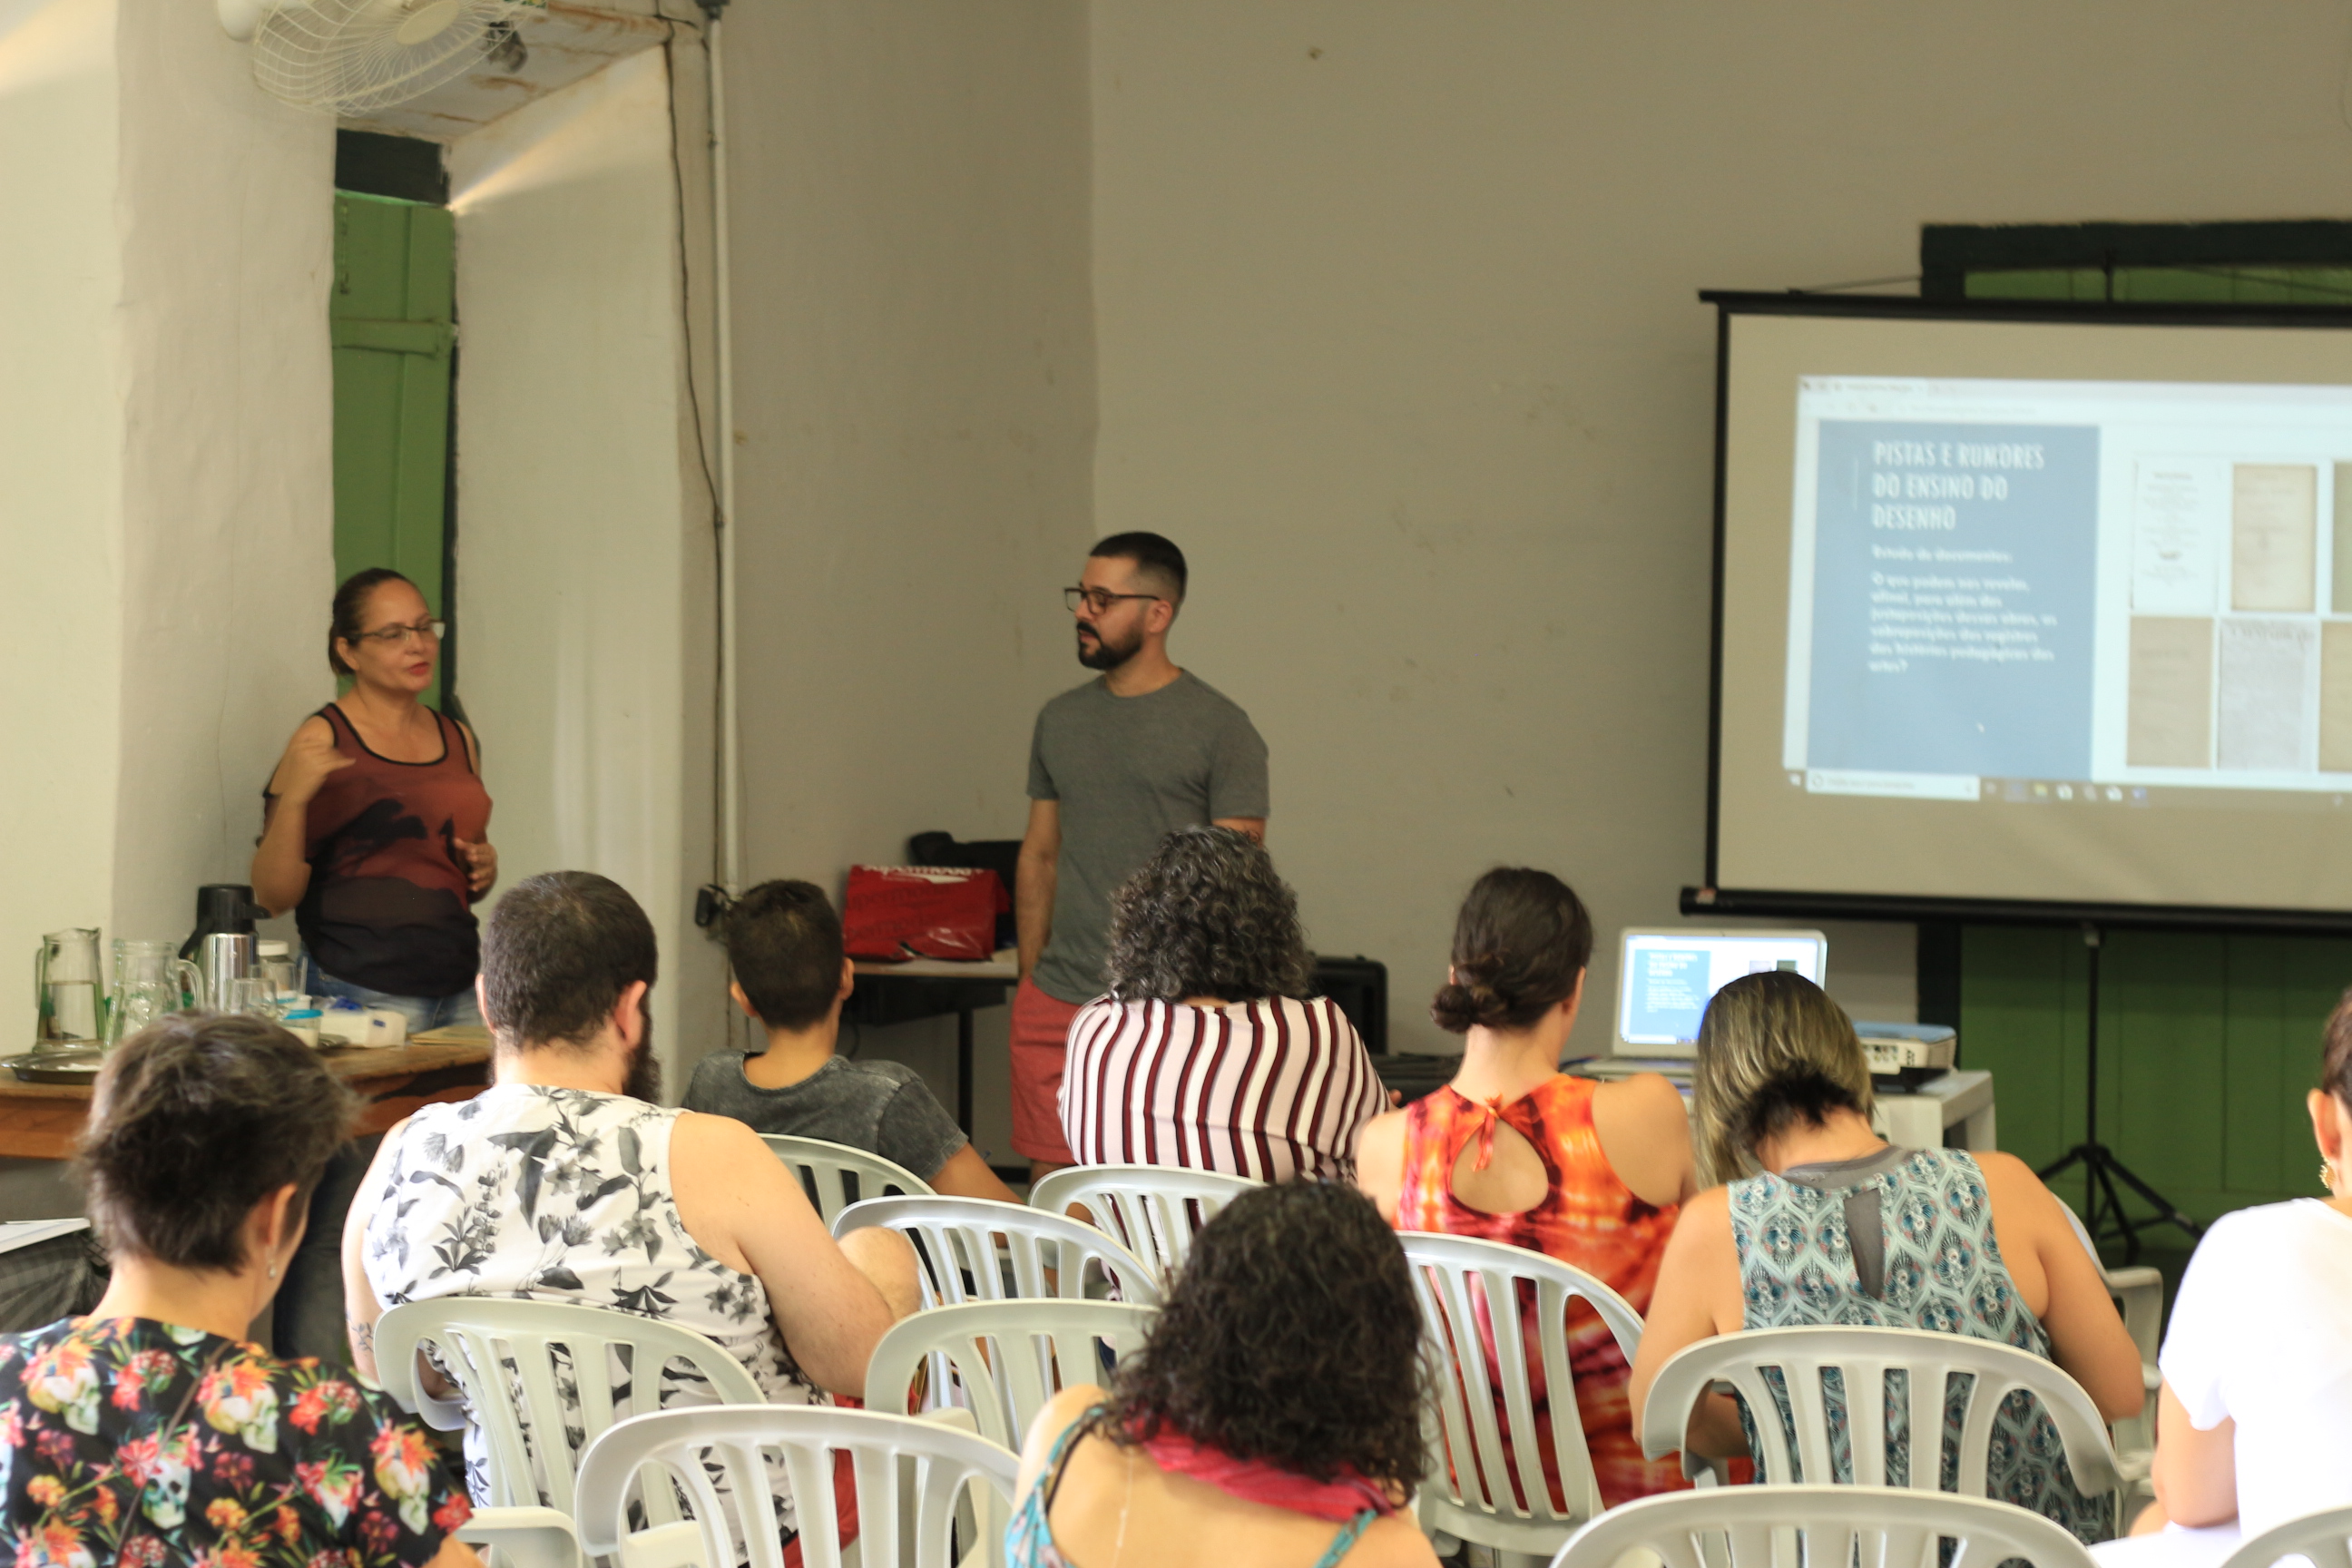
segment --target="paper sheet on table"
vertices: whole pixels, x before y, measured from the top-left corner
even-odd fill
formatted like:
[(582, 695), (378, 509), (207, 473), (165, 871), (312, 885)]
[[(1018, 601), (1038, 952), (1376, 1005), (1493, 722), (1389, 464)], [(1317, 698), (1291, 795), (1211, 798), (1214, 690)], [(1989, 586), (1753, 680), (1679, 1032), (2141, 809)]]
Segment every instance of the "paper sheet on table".
[(2221, 542), (2229, 531), (2232, 484), (2230, 463), (2220, 458), (2145, 460), (2135, 467), (2131, 606), (2136, 614), (2167, 616), (2210, 615), (2214, 610)]
[(2213, 621), (2208, 617), (2133, 617), (2130, 626), (2126, 759), (2129, 765), (2204, 768), (2212, 764), (2210, 742)]
[(2217, 760), (2222, 769), (2312, 771), (2316, 767), (2316, 724), (2319, 638), (2315, 623), (2250, 619), (2224, 619), (2220, 631), (2220, 686)]
[(2316, 468), (2310, 465), (2238, 464), (2232, 468), (2231, 608), (2243, 611), (2310, 612), (2315, 608)]

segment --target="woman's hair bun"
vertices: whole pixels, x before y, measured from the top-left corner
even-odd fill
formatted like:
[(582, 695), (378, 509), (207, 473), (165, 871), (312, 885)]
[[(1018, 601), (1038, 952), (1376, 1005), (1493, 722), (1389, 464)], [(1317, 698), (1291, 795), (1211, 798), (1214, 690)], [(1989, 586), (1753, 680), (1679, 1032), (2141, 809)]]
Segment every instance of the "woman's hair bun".
[(1494, 1026), (1507, 1018), (1514, 1005), (1490, 985), (1483, 984), (1464, 984), (1457, 981), (1442, 985), (1433, 997), (1431, 1011), (1433, 1021), (1451, 1033), (1463, 1033), (1474, 1026)]
[(1591, 917), (1571, 889), (1550, 874), (1529, 868), (1497, 868), (1478, 879), (1458, 914), (1452, 952), (1450, 982), (1433, 998), (1432, 1018), (1449, 1032), (1463, 1033), (1475, 1026), (1508, 1030), (1524, 1030), (1576, 993), (1591, 950)]

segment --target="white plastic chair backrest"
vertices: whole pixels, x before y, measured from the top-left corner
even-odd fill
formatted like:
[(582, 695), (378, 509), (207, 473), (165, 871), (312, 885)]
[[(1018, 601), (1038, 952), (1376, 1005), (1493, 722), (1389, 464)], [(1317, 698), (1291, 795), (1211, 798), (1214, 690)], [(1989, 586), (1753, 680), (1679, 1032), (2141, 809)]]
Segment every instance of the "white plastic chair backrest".
[[(1075, 1218), (983, 1199), (935, 1195), (868, 1199), (851, 1205), (832, 1221), (835, 1238), (869, 1225), (897, 1230), (917, 1244), (924, 1261), (921, 1281), (925, 1307), (982, 1300), (1087, 1298), (1090, 1280), (1116, 1282), (1122, 1300), (1156, 1306), (1162, 1298), (1157, 1277), (1149, 1266), (1101, 1231)], [(995, 1237), (1004, 1237), (1012, 1279), (1009, 1286), (1000, 1265)]]
[[(824, 1140), (785, 1135), (762, 1135), (762, 1141), (813, 1194), (815, 1207), (828, 1226), (847, 1205), (861, 1199), (891, 1195), (931, 1196), (933, 1189), (923, 1180), (898, 1164), (866, 1151)], [(856, 1177), (856, 1193), (849, 1192), (848, 1177)]]
[(1143, 1165), (1074, 1166), (1051, 1173), (1031, 1186), (1029, 1206), (1060, 1215), (1073, 1204), (1085, 1205), (1096, 1225), (1153, 1267), (1164, 1286), (1188, 1256), (1194, 1234), (1227, 1203), (1263, 1184), (1248, 1178), (1219, 1173)]
[[(1602, 1506), (1573, 1392), (1565, 1314), (1571, 1297), (1591, 1302), (1631, 1363), (1643, 1329), (1640, 1315), (1603, 1281), (1545, 1255), (1499, 1242), (1433, 1233), (1405, 1232), (1400, 1235), (1435, 1358), (1430, 1478), (1423, 1488), (1464, 1511), (1506, 1523), (1559, 1529), (1591, 1517)], [(1567, 1511), (1554, 1508), (1546, 1482), (1529, 1373), (1530, 1363), (1540, 1364), (1549, 1395), (1549, 1437)], [(1519, 1303), (1523, 1284), (1533, 1292), (1538, 1342), (1527, 1343)], [(1490, 1376), (1485, 1348), (1490, 1331), (1501, 1387)], [(1507, 1431), (1496, 1421), (1498, 1394)], [(1508, 1304), (1490, 1312), (1486, 1303)]]
[[(1017, 1451), (1038, 1412), (1066, 1384), (1104, 1382), (1110, 1365), (1142, 1347), (1159, 1313), (1156, 1307), (1099, 1301), (1020, 1300), (939, 1307), (901, 1320), (883, 1335), (870, 1360), (864, 1396), (868, 1409), (897, 1413), (906, 1408), (916, 1369), (928, 1358), (938, 1354), (963, 1384), (982, 1436)], [(936, 1405), (947, 1393), (936, 1377), (926, 1399)]]
[[(2041, 1568), (2089, 1568), (2095, 1559), (2072, 1533), (2044, 1517), (2006, 1502), (1955, 1494), (1835, 1486), (1708, 1488), (1652, 1496), (1615, 1507), (1579, 1530), (1551, 1561), (1551, 1568), (1610, 1568), (1625, 1552), (1645, 1549), (1662, 1558), (1664, 1568), (1775, 1568), (1775, 1563), (1863, 1564), (1886, 1568), (1930, 1568), (1937, 1562), (1939, 1536), (1958, 1542), (1948, 1568), (1990, 1568), (2015, 1557)], [(1790, 1530), (1802, 1538), (1801, 1558), (1781, 1549)]]
[[(381, 1384), (392, 1398), (441, 1429), (457, 1429), (470, 1413), (486, 1437), (493, 1506), (544, 1505), (574, 1513), (574, 1473), (580, 1455), (568, 1443), (567, 1425), (581, 1428), (583, 1447), (618, 1421), (657, 1409), (665, 1366), (685, 1361), (708, 1383), (713, 1403), (760, 1403), (766, 1397), (749, 1373), (723, 1347), (701, 1334), (671, 1323), (602, 1308), (532, 1300), (450, 1296), (394, 1306), (377, 1323), (375, 1349)], [(416, 1354), (425, 1344), (463, 1394), (463, 1404), (435, 1398), (419, 1386)], [(577, 1387), (577, 1406), (568, 1418), (562, 1385)], [(614, 1384), (625, 1383), (626, 1395), (614, 1399)]]
[[(2087, 1496), (2112, 1491), (2119, 1481), (2104, 1423), (2084, 1390), (2055, 1363), (2012, 1346), (1956, 1334), (1885, 1327), (1798, 1326), (1741, 1331), (1696, 1342), (1668, 1359), (1650, 1390), (1641, 1436), (1646, 1455), (1655, 1459), (1681, 1449), (1692, 1407), (1715, 1382), (1729, 1384), (1748, 1405), (1769, 1482), (1826, 1482), (1834, 1475), (1822, 1373), (1840, 1371), (1851, 1444), (1853, 1482), (1881, 1488), (1887, 1483), (1885, 1373), (1904, 1370), (1912, 1454), (1907, 1482), (1911, 1489), (1933, 1491), (1939, 1486), (1948, 1386), (1955, 1374), (1973, 1374), (1959, 1437), (1957, 1493), (1985, 1496), (1992, 1426), (2001, 1402), (2015, 1389), (2032, 1393), (2056, 1426), (2075, 1486)], [(1763, 1373), (1779, 1368), (1789, 1394), (1796, 1441), (1793, 1452)]]
[[(588, 1446), (581, 1463), (579, 1529), (590, 1553), (614, 1556), (620, 1568), (731, 1567), (740, 1540), (750, 1568), (783, 1568), (781, 1531), (768, 1482), (763, 1450), (779, 1450), (793, 1501), (804, 1568), (841, 1568), (833, 1451), (849, 1453), (856, 1487), (857, 1561), (873, 1568), (950, 1568), (956, 1505), (967, 1487), (992, 1490), (1009, 1510), (1018, 1468), (1016, 1455), (977, 1436), (940, 1424), (863, 1410), (757, 1405), (697, 1407), (646, 1415), (614, 1426)], [(632, 1531), (627, 1515), (630, 1499), (641, 1493), (648, 1500), (683, 1496), (692, 1520)], [(982, 1562), (1002, 1563), (1002, 1533), (992, 1530)], [(911, 1488), (912, 1542), (906, 1540), (900, 1503)], [(730, 1493), (722, 1500), (712, 1481), (712, 1467), (724, 1476)]]
[(2300, 1555), (2308, 1559), (2315, 1568), (2352, 1568), (2352, 1547), (2347, 1547), (2347, 1539), (2352, 1539), (2352, 1505), (2322, 1510), (2281, 1523), (2242, 1542), (2219, 1568), (2270, 1568), (2282, 1557)]

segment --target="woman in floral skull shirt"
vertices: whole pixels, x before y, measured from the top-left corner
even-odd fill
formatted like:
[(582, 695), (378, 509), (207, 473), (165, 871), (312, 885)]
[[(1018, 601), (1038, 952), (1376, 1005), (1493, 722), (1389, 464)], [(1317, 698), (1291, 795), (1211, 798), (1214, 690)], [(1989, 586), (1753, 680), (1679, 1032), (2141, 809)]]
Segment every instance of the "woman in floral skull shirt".
[(164, 1020), (118, 1048), (101, 1075), (81, 1158), (93, 1215), (115, 1258), (110, 1289), (90, 1316), (0, 1339), (0, 1553), (13, 1552), (15, 1568), (480, 1568), (473, 1551), (450, 1534), (470, 1515), (466, 1496), (420, 1431), (378, 1393), (317, 1360), (278, 1361), (240, 1336), (268, 1302), (299, 1239), (310, 1188), (350, 1123), (351, 1098), (308, 1048), (265, 1020), (186, 1014)]

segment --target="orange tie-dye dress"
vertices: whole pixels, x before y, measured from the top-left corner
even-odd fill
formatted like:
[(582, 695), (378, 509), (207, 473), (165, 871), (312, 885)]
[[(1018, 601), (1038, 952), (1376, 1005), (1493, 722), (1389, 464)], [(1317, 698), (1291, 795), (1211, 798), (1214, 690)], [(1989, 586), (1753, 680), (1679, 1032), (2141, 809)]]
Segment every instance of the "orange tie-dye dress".
[[(1432, 1092), (1409, 1107), (1395, 1228), (1446, 1233), (1507, 1243), (1548, 1255), (1598, 1278), (1646, 1316), (1678, 1206), (1655, 1207), (1634, 1195), (1618, 1177), (1601, 1150), (1591, 1110), (1595, 1082), (1560, 1074), (1508, 1105), (1480, 1104), (1448, 1087)], [(1577, 1406), (1602, 1498), (1609, 1506), (1686, 1486), (1677, 1456), (1646, 1461), (1630, 1425), (1629, 1365), (1611, 1331), (1587, 1303), (1570, 1303), (1568, 1337)], [(1536, 1206), (1515, 1214), (1492, 1214), (1463, 1205), (1451, 1192), (1452, 1172), (1471, 1140), (1482, 1141), (1474, 1161), (1484, 1167), (1497, 1121), (1525, 1137), (1547, 1170), (1548, 1194)], [(1539, 1363), (1529, 1369), (1539, 1430), (1549, 1431), (1547, 1393)], [(1548, 1438), (1542, 1466), (1556, 1505), (1565, 1505)], [(1524, 1302), (1526, 1343), (1537, 1343), (1532, 1294)]]

